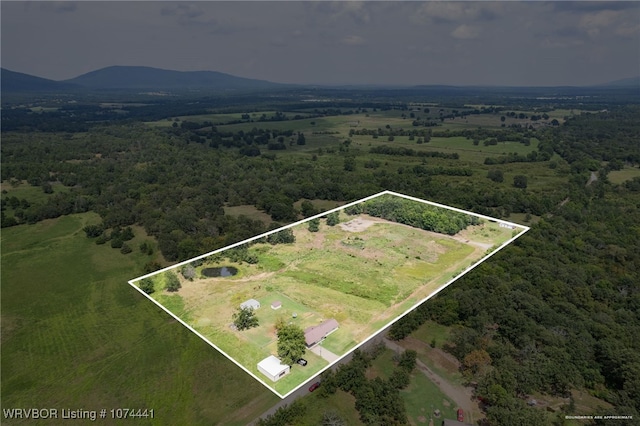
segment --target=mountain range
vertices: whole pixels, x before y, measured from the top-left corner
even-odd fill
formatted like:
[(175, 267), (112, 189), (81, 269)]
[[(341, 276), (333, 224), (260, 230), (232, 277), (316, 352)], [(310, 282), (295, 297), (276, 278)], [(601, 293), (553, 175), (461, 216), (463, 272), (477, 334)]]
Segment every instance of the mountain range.
[(181, 91), (204, 90), (214, 91), (274, 89), (288, 87), (289, 85), (254, 79), (243, 78), (215, 71), (179, 71), (167, 70), (149, 67), (127, 66), (111, 66), (87, 73), (71, 79), (60, 81), (51, 80), (9, 70), (2, 68), (1, 73), (1, 86), (2, 92), (48, 92), (106, 90), (148, 90)]
[[(60, 93), (93, 91), (100, 90), (127, 90), (172, 91), (176, 92), (193, 91), (240, 91), (278, 89), (289, 87), (304, 87), (299, 85), (292, 85), (239, 77), (215, 71), (175, 71), (142, 66), (110, 66), (78, 76), (69, 80), (57, 81), (38, 77), (1, 68), (1, 89), (3, 93), (38, 92)], [(613, 81), (608, 83), (590, 86), (594, 88), (640, 88), (640, 76)], [(463, 86), (414, 86), (418, 87), (461, 88)], [(350, 85), (342, 88), (365, 88), (364, 86)], [(368, 88), (382, 88), (383, 86), (370, 86)]]

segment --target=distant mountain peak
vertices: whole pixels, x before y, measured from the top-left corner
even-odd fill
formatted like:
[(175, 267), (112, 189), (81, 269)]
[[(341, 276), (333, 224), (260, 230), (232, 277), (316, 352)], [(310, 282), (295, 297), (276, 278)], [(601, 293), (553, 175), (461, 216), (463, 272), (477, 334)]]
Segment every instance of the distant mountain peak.
[(4, 93), (27, 92), (51, 92), (66, 91), (78, 89), (78, 86), (64, 82), (60, 82), (27, 74), (9, 70), (5, 68), (1, 68), (0, 72), (1, 86), (0, 90)]
[(194, 89), (225, 90), (263, 89), (282, 87), (287, 85), (260, 80), (239, 77), (215, 71), (181, 71), (169, 70), (144, 66), (127, 66), (115, 65), (86, 73), (65, 82), (76, 84), (92, 89), (150, 89), (173, 90), (190, 90)]
[(601, 84), (597, 86), (610, 87), (631, 87), (640, 88), (640, 76), (633, 77), (620, 79)]

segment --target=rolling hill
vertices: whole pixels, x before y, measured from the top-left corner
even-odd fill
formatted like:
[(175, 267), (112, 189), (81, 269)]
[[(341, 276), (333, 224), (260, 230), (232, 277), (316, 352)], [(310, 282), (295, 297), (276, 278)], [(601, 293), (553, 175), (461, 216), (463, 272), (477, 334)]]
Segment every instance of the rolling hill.
[(192, 71), (186, 72), (160, 69), (149, 67), (127, 66), (111, 66), (87, 73), (66, 81), (65, 82), (91, 89), (145, 89), (168, 90), (195, 90), (199, 89), (220, 90), (240, 90), (277, 88), (286, 87), (287, 85), (265, 81), (238, 77), (223, 73), (212, 71)]
[(2, 68), (1, 71), (1, 91), (4, 93), (27, 92), (55, 92), (75, 90), (82, 88), (72, 83), (65, 82), (61, 82), (34, 76), (28, 74), (17, 72)]

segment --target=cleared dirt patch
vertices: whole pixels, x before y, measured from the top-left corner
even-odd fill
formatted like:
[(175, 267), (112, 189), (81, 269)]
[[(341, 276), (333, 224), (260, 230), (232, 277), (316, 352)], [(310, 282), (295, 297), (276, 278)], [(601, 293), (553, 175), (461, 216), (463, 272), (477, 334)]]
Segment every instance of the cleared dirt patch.
[(375, 221), (367, 219), (360, 217), (347, 222), (338, 224), (344, 230), (350, 232), (361, 232), (365, 230), (375, 223)]

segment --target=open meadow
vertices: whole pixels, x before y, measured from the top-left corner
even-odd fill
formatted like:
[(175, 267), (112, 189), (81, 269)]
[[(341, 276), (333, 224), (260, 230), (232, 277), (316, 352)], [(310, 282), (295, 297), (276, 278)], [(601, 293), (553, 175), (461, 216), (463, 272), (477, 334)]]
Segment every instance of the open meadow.
[[(476, 264), (520, 231), (485, 219), (452, 235), (434, 232), (366, 214), (345, 214), (344, 209), (338, 211), (340, 224), (329, 226), (326, 219), (321, 219), (318, 231), (312, 233), (306, 221), (291, 228), (295, 243), (273, 245), (260, 241), (248, 247), (248, 254), (256, 260), (250, 263), (233, 259), (222, 251), (191, 264), (195, 269), (195, 278), (188, 279), (176, 269), (181, 286), (176, 292), (165, 290), (165, 274), (152, 275), (154, 291), (149, 295), (206, 339), (280, 395), (285, 395), (375, 334), (418, 304), (427, 299), (461, 273)], [(330, 319), (336, 320), (340, 327), (323, 340), (321, 352), (315, 353), (307, 349), (308, 366), (293, 365), (290, 374), (274, 383), (258, 371), (257, 364), (270, 355), (278, 355), (275, 322), (282, 320), (294, 323), (304, 330)], [(261, 304), (255, 313), (260, 325), (243, 331), (235, 330), (232, 319), (240, 304), (252, 298)], [(235, 274), (222, 277), (206, 277), (202, 270), (223, 267), (234, 268)], [(274, 301), (282, 304), (277, 310), (272, 308)], [(447, 209), (438, 208), (439, 214), (446, 215)], [(333, 359), (321, 354), (329, 352)]]
[[(136, 250), (126, 256), (106, 245), (97, 245), (85, 236), (82, 229), (85, 225), (98, 223), (100, 219), (96, 213), (83, 213), (3, 229), (1, 266), (2, 290), (2, 385), (3, 407), (42, 407), (95, 410), (121, 407), (154, 409), (154, 419), (138, 419), (138, 424), (218, 424), (245, 425), (274, 404), (277, 398), (256, 383), (238, 368), (126, 284), (131, 275), (140, 272), (148, 256)], [(44, 419), (38, 423), (25, 419), (15, 420), (10, 424), (54, 424)], [(147, 238), (138, 227), (134, 246)]]

